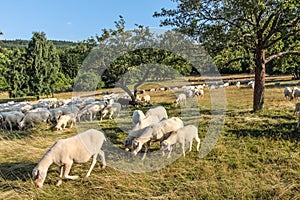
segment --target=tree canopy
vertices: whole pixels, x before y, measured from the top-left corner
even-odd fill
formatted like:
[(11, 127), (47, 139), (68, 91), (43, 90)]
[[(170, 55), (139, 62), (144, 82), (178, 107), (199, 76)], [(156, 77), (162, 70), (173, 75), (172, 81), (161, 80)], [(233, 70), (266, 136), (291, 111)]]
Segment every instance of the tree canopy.
[(164, 18), (161, 22), (161, 26), (171, 26), (185, 34), (189, 35), (199, 41), (205, 46), (212, 56), (220, 60), (218, 55), (223, 56), (227, 60), (220, 62), (225, 65), (244, 60), (254, 65), (255, 75), (255, 84), (253, 106), (254, 111), (262, 109), (264, 104), (265, 65), (272, 60), (288, 55), (299, 55), (299, 48), (287, 43), (292, 38), (299, 37), (300, 27), (299, 21), (300, 11), (300, 3), (296, 0), (252, 0), (248, 1), (236, 0), (204, 0), (200, 1), (196, 0), (172, 0), (177, 3), (177, 9), (167, 9), (163, 8), (160, 12), (155, 12), (153, 17), (159, 17)]

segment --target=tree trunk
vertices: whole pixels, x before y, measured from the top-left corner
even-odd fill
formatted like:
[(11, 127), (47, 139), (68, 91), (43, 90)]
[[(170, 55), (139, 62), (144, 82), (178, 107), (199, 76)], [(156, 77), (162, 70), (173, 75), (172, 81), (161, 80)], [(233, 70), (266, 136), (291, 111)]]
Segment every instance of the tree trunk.
[(265, 81), (265, 53), (264, 49), (258, 49), (256, 53), (255, 60), (255, 80), (254, 91), (253, 110), (254, 112), (259, 110), (263, 109), (264, 105), (264, 99)]

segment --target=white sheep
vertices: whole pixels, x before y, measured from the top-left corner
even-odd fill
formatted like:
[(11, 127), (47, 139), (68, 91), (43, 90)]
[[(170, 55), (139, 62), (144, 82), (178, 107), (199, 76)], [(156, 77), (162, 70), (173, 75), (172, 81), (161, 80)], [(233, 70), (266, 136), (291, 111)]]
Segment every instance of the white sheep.
[(12, 111), (8, 112), (3, 112), (1, 113), (2, 117), (2, 124), (3, 128), (7, 129), (7, 125), (8, 125), (10, 130), (11, 132), (13, 128), (18, 127), (19, 123), (21, 122), (25, 115), (21, 112), (17, 111)]
[(151, 99), (150, 95), (146, 95), (142, 97), (141, 96), (141, 100), (143, 103), (150, 104), (150, 99)]
[(144, 159), (148, 150), (151, 141), (162, 141), (167, 137), (170, 132), (178, 130), (178, 129), (183, 127), (183, 123), (182, 120), (176, 117), (174, 117), (161, 121), (146, 128), (140, 136), (136, 138), (132, 141), (132, 155), (135, 156), (141, 150), (143, 145), (146, 144), (145, 147), (145, 151), (142, 159)]
[(147, 116), (137, 123), (130, 132), (126, 139), (124, 141), (124, 146), (126, 151), (129, 151), (132, 145), (132, 141), (133, 139), (138, 137), (144, 132), (145, 128), (146, 128), (151, 125), (159, 122), (160, 121), (157, 116)]
[(284, 97), (286, 98), (290, 98), (291, 101), (293, 98), (293, 90), (289, 87), (285, 87), (284, 90)]
[(292, 97), (296, 99), (297, 101), (300, 96), (300, 89), (296, 87), (294, 87), (292, 91)]
[(59, 118), (56, 126), (54, 127), (58, 130), (61, 130), (66, 128), (67, 124), (70, 124), (70, 127), (71, 129), (76, 122), (76, 118), (74, 114), (72, 113), (73, 114), (69, 114), (60, 116), (60, 118)]
[(145, 118), (145, 113), (144, 115), (143, 111), (139, 110), (134, 110), (132, 117), (132, 121), (134, 125), (135, 125), (141, 121)]
[(251, 82), (247, 82), (249, 83), (247, 84), (249, 88), (255, 89), (254, 88), (255, 82), (253, 81), (249, 81)]
[(119, 114), (121, 109), (121, 104), (119, 103), (113, 103), (112, 105), (108, 105), (101, 110), (100, 113), (100, 120), (102, 120), (108, 113), (109, 115), (109, 119), (112, 119), (112, 117), (115, 113), (115, 117), (118, 117)]
[(73, 163), (86, 163), (93, 155), (93, 160), (91, 165), (85, 177), (86, 179), (90, 174), (97, 160), (102, 161), (102, 167), (103, 169), (106, 165), (104, 152), (101, 150), (103, 142), (106, 141), (104, 134), (100, 131), (94, 129), (90, 129), (86, 131), (79, 134), (66, 139), (62, 139), (55, 142), (53, 146), (47, 151), (39, 162), (33, 170), (32, 174), (34, 182), (37, 187), (42, 188), (44, 182), (46, 178), (48, 169), (53, 163), (60, 167), (60, 173), (59, 180), (56, 185), (59, 186), (62, 182), (62, 178), (71, 179), (77, 179), (79, 176), (70, 176), (69, 173), (71, 169)]
[(164, 119), (168, 119), (168, 115), (166, 109), (162, 106), (156, 106), (158, 107), (150, 108), (145, 114), (146, 117), (151, 116), (157, 116), (159, 120), (160, 121)]
[(198, 136), (198, 129), (196, 126), (192, 125), (188, 125), (181, 128), (176, 131), (172, 132), (170, 136), (168, 138), (161, 142), (161, 149), (163, 153), (163, 156), (165, 151), (169, 151), (167, 158), (169, 158), (173, 148), (176, 144), (177, 143), (181, 144), (181, 145), (183, 156), (185, 156), (185, 143), (189, 143), (189, 151), (193, 150), (192, 149), (193, 138), (194, 139), (195, 139), (197, 143), (197, 147), (196, 148), (199, 152), (200, 140)]
[(186, 95), (184, 93), (180, 93), (182, 94), (179, 94), (174, 103), (175, 103), (175, 107), (176, 107), (179, 105), (177, 104), (186, 105)]
[(238, 89), (239, 89), (241, 85), (240, 81), (237, 81), (235, 85)]
[(42, 122), (46, 122), (50, 121), (51, 115), (50, 111), (48, 110), (42, 110), (38, 111), (35, 111), (27, 112), (23, 119), (19, 123), (19, 128), (21, 129), (25, 128), (34, 127), (35, 124)]

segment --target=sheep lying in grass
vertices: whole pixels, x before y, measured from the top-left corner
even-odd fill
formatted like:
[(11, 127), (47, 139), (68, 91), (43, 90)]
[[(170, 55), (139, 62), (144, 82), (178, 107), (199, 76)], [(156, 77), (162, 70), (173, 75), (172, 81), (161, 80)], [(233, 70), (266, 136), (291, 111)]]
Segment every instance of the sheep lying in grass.
[(161, 121), (146, 128), (141, 135), (132, 141), (132, 155), (137, 155), (137, 153), (141, 150), (143, 145), (146, 144), (145, 147), (145, 151), (142, 159), (144, 159), (148, 150), (151, 141), (162, 141), (167, 137), (169, 133), (177, 130), (183, 127), (183, 123), (182, 120), (177, 117), (173, 117), (168, 119)]
[(71, 169), (73, 163), (84, 163), (88, 161), (92, 156), (93, 158), (92, 164), (85, 177), (86, 179), (90, 174), (97, 160), (102, 161), (102, 167), (103, 169), (106, 165), (104, 152), (101, 150), (103, 142), (106, 141), (104, 134), (100, 131), (94, 129), (90, 129), (86, 131), (72, 137), (65, 139), (58, 140), (45, 154), (34, 169), (33, 168), (32, 174), (35, 185), (40, 188), (42, 187), (46, 177), (48, 169), (52, 163), (58, 165), (60, 169), (60, 173), (59, 180), (56, 185), (59, 186), (62, 182), (62, 178), (71, 179), (77, 179), (79, 176), (70, 176), (69, 173)]
[(74, 114), (69, 114), (65, 115), (60, 116), (60, 118), (59, 118), (56, 126), (54, 127), (58, 130), (61, 130), (66, 128), (67, 124), (70, 124), (70, 127), (71, 129), (76, 122), (76, 119)]
[(161, 145), (161, 149), (163, 153), (163, 156), (165, 151), (169, 151), (168, 157), (166, 158), (169, 158), (173, 148), (177, 142), (181, 144), (183, 156), (185, 156), (185, 144), (186, 142), (189, 143), (189, 151), (193, 150), (192, 149), (192, 143), (194, 138), (197, 142), (197, 151), (199, 151), (200, 141), (199, 137), (198, 136), (198, 129), (196, 126), (192, 125), (188, 125), (181, 128), (176, 131), (172, 132), (172, 133), (166, 140), (162, 141)]

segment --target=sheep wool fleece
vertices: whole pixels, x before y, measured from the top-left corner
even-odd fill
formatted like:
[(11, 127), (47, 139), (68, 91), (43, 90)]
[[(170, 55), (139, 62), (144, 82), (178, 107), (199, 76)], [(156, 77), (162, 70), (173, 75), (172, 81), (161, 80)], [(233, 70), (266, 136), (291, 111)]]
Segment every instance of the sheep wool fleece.
[(75, 136), (73, 137), (79, 137), (80, 139), (80, 140), (86, 148), (92, 155), (98, 153), (100, 150), (102, 146), (103, 141), (105, 141), (106, 140), (104, 134), (100, 131), (94, 129), (90, 129)]

